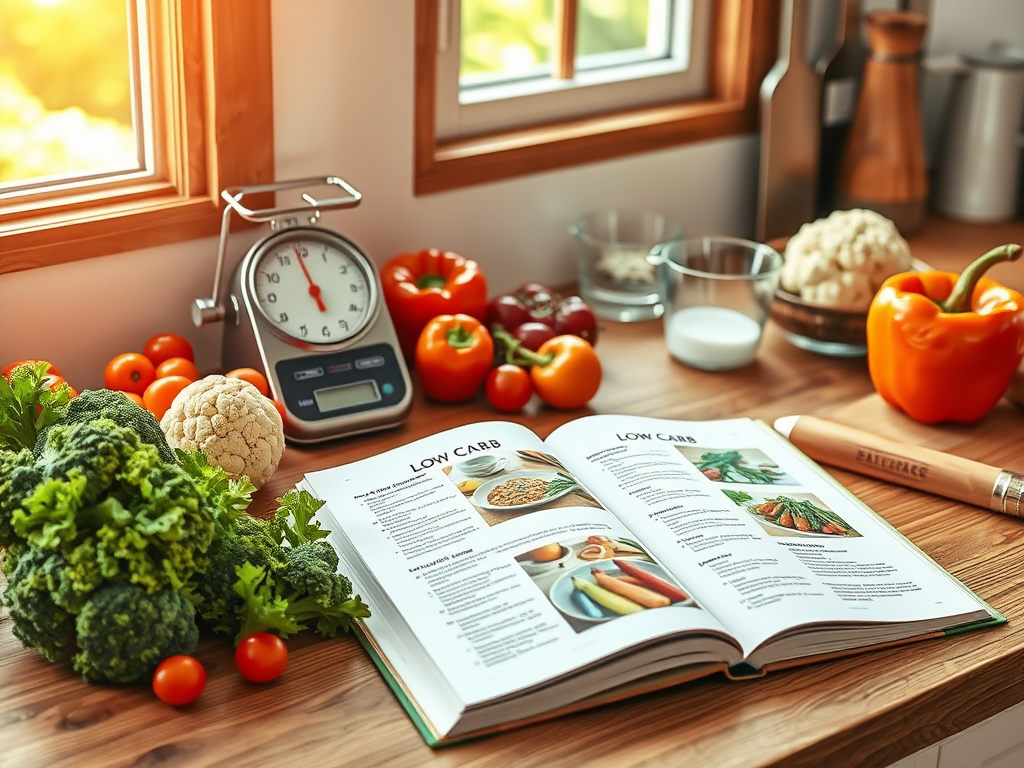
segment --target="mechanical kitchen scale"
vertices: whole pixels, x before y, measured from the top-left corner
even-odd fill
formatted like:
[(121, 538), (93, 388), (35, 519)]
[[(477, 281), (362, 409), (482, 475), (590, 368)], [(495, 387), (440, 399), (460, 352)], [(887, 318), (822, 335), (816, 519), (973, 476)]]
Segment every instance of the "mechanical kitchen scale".
[[(212, 298), (197, 298), (191, 312), (196, 327), (223, 321), (223, 370), (249, 366), (265, 372), (274, 398), (286, 406), (285, 437), (295, 443), (312, 443), (396, 426), (403, 423), (411, 406), (411, 384), (374, 264), (358, 246), (338, 233), (316, 225), (323, 210), (356, 207), (362, 195), (340, 177), (328, 176), (225, 189), (220, 193), (225, 202)], [(251, 222), (269, 223), (270, 232), (259, 239), (235, 269), (224, 302), (218, 300), (232, 212)], [(301, 189), (302, 205), (251, 210), (241, 204), (246, 195)], [(316, 200), (307, 190), (325, 186), (338, 188), (343, 196)]]

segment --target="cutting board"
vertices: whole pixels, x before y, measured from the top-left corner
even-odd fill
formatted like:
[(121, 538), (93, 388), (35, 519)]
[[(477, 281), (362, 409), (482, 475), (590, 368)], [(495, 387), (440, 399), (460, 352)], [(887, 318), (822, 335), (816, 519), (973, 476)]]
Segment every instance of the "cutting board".
[(982, 421), (972, 425), (927, 425), (916, 422), (890, 406), (875, 393), (826, 414), (820, 417), (877, 434), (889, 439), (927, 447), (1024, 474), (1024, 408), (1004, 398)]

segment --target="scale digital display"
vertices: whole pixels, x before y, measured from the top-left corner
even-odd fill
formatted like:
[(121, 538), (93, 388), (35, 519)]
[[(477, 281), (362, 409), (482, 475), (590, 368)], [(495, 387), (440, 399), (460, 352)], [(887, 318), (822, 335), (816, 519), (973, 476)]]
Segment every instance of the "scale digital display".
[(314, 390), (313, 394), (320, 412), (327, 412), (380, 401), (381, 396), (375, 381), (371, 380)]

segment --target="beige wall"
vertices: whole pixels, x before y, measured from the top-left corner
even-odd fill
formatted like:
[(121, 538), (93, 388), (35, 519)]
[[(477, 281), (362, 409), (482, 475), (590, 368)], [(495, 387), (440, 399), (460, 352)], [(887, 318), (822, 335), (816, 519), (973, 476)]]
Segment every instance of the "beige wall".
[[(456, 250), (481, 261), (495, 291), (508, 290), (527, 278), (558, 283), (573, 279), (572, 243), (565, 230), (576, 214), (595, 208), (620, 206), (656, 209), (682, 220), (692, 235), (719, 234), (752, 235), (757, 165), (757, 136), (741, 136), (424, 197), (412, 196), (413, 0), (273, 0), (273, 49), (277, 177), (283, 179), (336, 174), (346, 178), (364, 193), (364, 203), (354, 210), (328, 213), (322, 222), (356, 240), (378, 264), (400, 250), (436, 247)], [(210, 239), (0, 276), (0, 364), (27, 357), (51, 359), (79, 389), (102, 386), (102, 367), (115, 353), (139, 350), (150, 335), (166, 331), (182, 333), (194, 343), (200, 369), (211, 370), (220, 364), (220, 328), (194, 329), (188, 313), (193, 299), (211, 292), (217, 241)], [(972, 44), (1012, 32), (1024, 38), (1024, 4), (1018, 0), (933, 0), (933, 46), (955, 50), (959, 40)], [(255, 237), (245, 233), (230, 240), (229, 267), (238, 261)]]

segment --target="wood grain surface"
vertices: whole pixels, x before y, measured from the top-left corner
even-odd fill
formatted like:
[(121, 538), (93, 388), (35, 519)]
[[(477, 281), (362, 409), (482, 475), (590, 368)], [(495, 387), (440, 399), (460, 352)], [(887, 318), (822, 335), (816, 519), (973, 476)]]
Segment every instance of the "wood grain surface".
[[(885, 766), (1024, 700), (1024, 521), (835, 469), (833, 474), (937, 561), (1008, 617), (1009, 623), (998, 628), (872, 652), (779, 672), (745, 683), (715, 677), (491, 737), (434, 751), (426, 746), (357, 642), (348, 636), (331, 640), (297, 637), (289, 641), (290, 665), (282, 679), (262, 686), (244, 682), (234, 670), (229, 642), (205, 637), (196, 653), (208, 670), (208, 687), (197, 703), (177, 710), (159, 703), (147, 687), (86, 686), (63, 664), (51, 664), (13, 639), (10, 619), (0, 619), (0, 766), (22, 768), (104, 766), (545, 766), (558, 765), (763, 767), (768, 766)], [(794, 348), (772, 324), (755, 363), (738, 371), (708, 374), (673, 363), (665, 350), (660, 320), (629, 325), (609, 323), (597, 345), (606, 379), (589, 409), (563, 413), (535, 406), (512, 418), (544, 435), (563, 422), (591, 412), (640, 414), (684, 420), (746, 415), (770, 421), (783, 415), (807, 412), (1024, 473), (1024, 411), (1006, 400), (977, 426), (928, 427), (909, 421), (873, 396), (864, 359), (830, 359)], [(417, 399), (407, 424), (397, 430), (310, 447), (289, 447), (275, 476), (258, 494), (253, 510), (263, 514), (304, 472), (358, 459), (452, 426), (497, 417), (482, 401), (445, 407)], [(918, 259), (957, 269), (991, 245), (1024, 238), (1024, 224), (966, 227), (936, 220), (911, 244)], [(999, 278), (1024, 288), (1018, 271)]]

